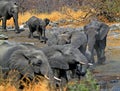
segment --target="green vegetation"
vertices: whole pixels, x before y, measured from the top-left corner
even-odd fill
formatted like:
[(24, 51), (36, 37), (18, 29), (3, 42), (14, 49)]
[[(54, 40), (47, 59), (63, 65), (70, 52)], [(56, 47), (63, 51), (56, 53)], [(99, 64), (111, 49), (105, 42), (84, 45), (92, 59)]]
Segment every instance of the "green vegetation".
[(90, 73), (89, 69), (86, 75), (85, 79), (81, 80), (80, 83), (76, 82), (73, 84), (68, 85), (67, 90), (68, 91), (100, 91), (100, 86), (95, 84), (98, 82), (96, 80), (93, 76), (91, 72)]

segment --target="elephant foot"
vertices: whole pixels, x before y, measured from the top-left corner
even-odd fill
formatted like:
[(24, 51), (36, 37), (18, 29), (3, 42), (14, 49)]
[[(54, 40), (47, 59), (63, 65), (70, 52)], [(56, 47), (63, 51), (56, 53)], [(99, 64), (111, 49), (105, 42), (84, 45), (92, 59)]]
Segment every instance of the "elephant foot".
[(106, 64), (106, 57), (102, 57), (104, 58), (100, 58), (97, 63), (98, 65), (102, 65)]
[(97, 65), (105, 65), (107, 63), (103, 62), (97, 62)]

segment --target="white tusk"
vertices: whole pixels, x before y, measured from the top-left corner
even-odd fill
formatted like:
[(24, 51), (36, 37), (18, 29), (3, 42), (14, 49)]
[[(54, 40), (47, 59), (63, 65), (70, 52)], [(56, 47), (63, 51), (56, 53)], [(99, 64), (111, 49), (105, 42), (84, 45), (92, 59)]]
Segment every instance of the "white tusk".
[(85, 63), (84, 62), (80, 62), (80, 64), (85, 65)]
[(44, 77), (48, 80), (49, 80), (49, 76), (48, 78), (45, 74)]
[(92, 63), (88, 63), (89, 67), (90, 66), (94, 65)]
[(62, 80), (54, 76), (54, 80), (55, 79), (59, 81), (60, 81)]

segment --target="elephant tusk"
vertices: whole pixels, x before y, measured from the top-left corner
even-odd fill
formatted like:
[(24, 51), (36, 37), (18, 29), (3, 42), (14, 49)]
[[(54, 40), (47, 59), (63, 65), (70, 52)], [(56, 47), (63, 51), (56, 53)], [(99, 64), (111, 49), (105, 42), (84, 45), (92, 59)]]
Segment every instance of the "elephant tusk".
[(88, 63), (89, 67), (90, 66), (94, 65), (92, 63)]
[(44, 77), (48, 80), (49, 80), (49, 76), (48, 78), (45, 74)]
[(60, 81), (62, 80), (54, 76), (54, 80), (55, 79), (59, 81)]
[(80, 62), (80, 64), (85, 65), (85, 63), (84, 62)]

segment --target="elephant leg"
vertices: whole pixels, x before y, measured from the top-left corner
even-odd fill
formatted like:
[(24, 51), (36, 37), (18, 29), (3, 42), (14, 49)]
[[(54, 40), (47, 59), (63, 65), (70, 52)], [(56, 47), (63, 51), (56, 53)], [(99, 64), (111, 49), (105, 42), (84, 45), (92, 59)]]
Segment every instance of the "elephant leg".
[(106, 39), (102, 40), (100, 40), (97, 45), (96, 48), (97, 55), (98, 63), (99, 64), (103, 64), (104, 63), (106, 59), (105, 54), (106, 41)]
[(2, 25), (3, 31), (7, 32), (5, 31), (7, 31), (6, 28), (6, 18), (4, 16), (2, 20)]
[(104, 64), (106, 60), (105, 53), (104, 49), (101, 49), (101, 54), (100, 58), (101, 64)]
[(15, 31), (16, 33), (20, 33), (19, 26), (18, 25), (18, 21), (13, 17), (14, 22), (15, 26)]
[(28, 38), (33, 38), (33, 31), (31, 27), (29, 25), (29, 30), (30, 30)]
[(41, 42), (45, 41), (43, 40), (42, 35), (40, 31), (38, 31), (39, 38), (40, 42)]
[(106, 39), (107, 35), (103, 40), (101, 40), (100, 46), (101, 52), (100, 61), (101, 59), (102, 63), (105, 63), (106, 59), (105, 53), (106, 43)]
[(42, 30), (38, 25), (36, 29), (37, 29), (37, 32), (39, 36), (39, 40), (42, 42), (43, 42), (42, 35)]
[(61, 85), (63, 87), (67, 84), (68, 80), (66, 71), (64, 70), (60, 70), (60, 73)]
[(45, 44), (46, 42), (46, 40), (45, 29), (46, 28), (42, 27), (41, 34), (42, 37), (42, 31), (43, 33), (43, 40)]
[(34, 33), (30, 32), (28, 38), (33, 38), (33, 34)]
[(97, 57), (97, 63), (100, 64), (100, 57), (101, 51), (99, 47), (94, 48), (96, 49)]

